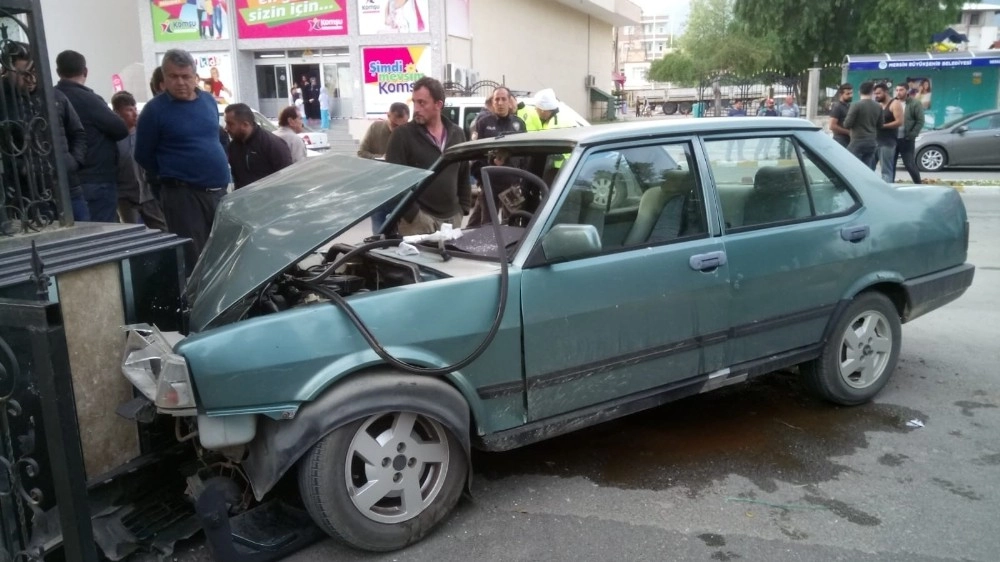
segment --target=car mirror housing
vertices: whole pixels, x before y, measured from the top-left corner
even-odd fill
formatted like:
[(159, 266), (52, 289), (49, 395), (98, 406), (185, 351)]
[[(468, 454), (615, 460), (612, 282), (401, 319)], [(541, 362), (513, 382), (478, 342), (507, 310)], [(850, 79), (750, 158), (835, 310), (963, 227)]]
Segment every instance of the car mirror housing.
[(601, 243), (600, 236), (595, 226), (587, 224), (557, 224), (542, 238), (542, 250), (545, 257), (550, 262), (569, 258), (582, 257), (599, 254), (601, 250)]
[(967, 126), (963, 125), (958, 127), (953, 131), (956, 133), (961, 135), (967, 132), (969, 129)]

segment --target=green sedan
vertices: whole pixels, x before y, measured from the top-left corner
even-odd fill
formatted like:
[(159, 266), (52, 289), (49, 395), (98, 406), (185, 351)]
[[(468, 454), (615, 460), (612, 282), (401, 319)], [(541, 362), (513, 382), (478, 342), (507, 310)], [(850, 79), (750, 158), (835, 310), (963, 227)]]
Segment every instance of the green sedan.
[[(940, 186), (890, 186), (806, 120), (728, 118), (616, 124), (515, 135), (455, 145), (429, 171), (336, 155), (313, 158), (227, 196), (220, 205), (213, 232), (188, 284), (188, 334), (163, 334), (149, 326), (132, 329), (122, 370), (160, 414), (177, 417), (178, 436), (197, 437), (198, 455), (222, 452), (245, 478), (237, 482), (260, 501), (285, 474), (298, 480), (303, 502), (319, 527), (354, 548), (379, 551), (398, 549), (421, 539), (447, 516), (469, 484), (472, 449), (507, 450), (771, 372), (795, 367), (806, 389), (837, 405), (857, 405), (872, 400), (888, 382), (899, 359), (902, 325), (959, 297), (971, 285), (975, 268), (966, 262), (969, 226), (960, 194)], [(396, 232), (415, 214), (433, 215), (424, 190), (443, 188), (438, 178), (468, 177), (469, 162), (504, 163), (482, 167), (484, 225), (462, 230), (459, 225), (403, 240)], [(343, 234), (382, 205), (395, 205), (381, 234), (360, 243), (345, 243)], [(458, 205), (471, 203), (457, 187), (443, 186)]]

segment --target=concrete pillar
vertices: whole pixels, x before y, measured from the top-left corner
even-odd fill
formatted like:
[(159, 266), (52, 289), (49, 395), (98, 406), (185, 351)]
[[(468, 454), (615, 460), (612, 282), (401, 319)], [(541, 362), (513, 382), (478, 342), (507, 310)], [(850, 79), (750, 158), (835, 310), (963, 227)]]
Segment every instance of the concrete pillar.
[(811, 121), (818, 117), (819, 99), (820, 73), (821, 69), (817, 67), (809, 68), (807, 92), (807, 97), (806, 118)]

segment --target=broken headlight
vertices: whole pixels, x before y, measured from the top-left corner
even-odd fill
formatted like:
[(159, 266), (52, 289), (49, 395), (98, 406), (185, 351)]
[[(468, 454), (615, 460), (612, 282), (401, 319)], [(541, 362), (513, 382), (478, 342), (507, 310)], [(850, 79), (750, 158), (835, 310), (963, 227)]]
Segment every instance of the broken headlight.
[(138, 324), (125, 327), (127, 335), (122, 365), (122, 373), (146, 398), (152, 401), (160, 412), (182, 416), (196, 415), (194, 394), (185, 359), (171, 350), (184, 337), (175, 332), (163, 333), (154, 326), (146, 324)]

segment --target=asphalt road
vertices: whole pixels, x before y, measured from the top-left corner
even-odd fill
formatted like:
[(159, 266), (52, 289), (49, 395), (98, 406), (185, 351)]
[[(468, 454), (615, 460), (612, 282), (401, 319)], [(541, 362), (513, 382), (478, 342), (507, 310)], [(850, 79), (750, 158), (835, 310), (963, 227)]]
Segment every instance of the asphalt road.
[[(972, 188), (963, 193), (971, 221), (970, 261), (978, 266), (975, 283), (962, 299), (904, 326), (902, 355), (893, 379), (874, 403), (852, 408), (834, 407), (810, 398), (792, 373), (779, 373), (504, 454), (475, 454), (472, 499), (463, 499), (454, 515), (427, 539), (403, 551), (382, 555), (361, 554), (326, 539), (285, 559), (290, 562), (336, 561), (601, 560), (803, 560), (996, 561), (1000, 548), (1000, 379), (996, 376), (1000, 350), (1000, 189)], [(210, 560), (198, 540), (183, 545), (172, 559), (184, 562)]]

